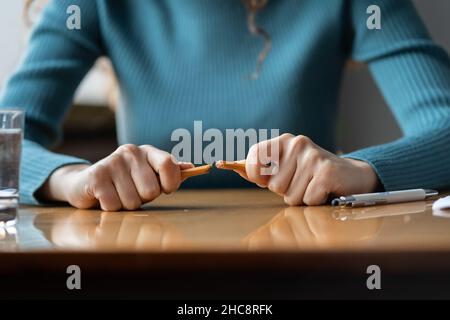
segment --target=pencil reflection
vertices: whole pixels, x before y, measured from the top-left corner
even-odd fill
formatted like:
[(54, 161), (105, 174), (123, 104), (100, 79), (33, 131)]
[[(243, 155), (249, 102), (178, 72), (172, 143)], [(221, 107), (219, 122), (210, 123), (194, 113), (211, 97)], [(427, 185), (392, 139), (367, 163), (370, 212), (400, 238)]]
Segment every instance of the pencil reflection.
[[(67, 249), (120, 250), (155, 250), (155, 251), (178, 248), (181, 249), (187, 243), (181, 235), (173, 226), (163, 223), (156, 217), (150, 214), (130, 213), (116, 213), (106, 212), (98, 213), (93, 211), (83, 210), (77, 210), (67, 216), (57, 218), (56, 216), (50, 217), (40, 216), (35, 222), (36, 226), (43, 231), (45, 235), (55, 246)], [(47, 219), (51, 221), (49, 227), (45, 220)]]

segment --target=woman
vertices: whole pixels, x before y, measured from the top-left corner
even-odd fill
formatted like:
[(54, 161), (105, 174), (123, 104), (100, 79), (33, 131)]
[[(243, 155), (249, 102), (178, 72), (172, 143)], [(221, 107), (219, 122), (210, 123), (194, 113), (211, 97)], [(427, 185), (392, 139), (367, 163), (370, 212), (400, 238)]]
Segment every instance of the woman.
[[(279, 194), (291, 205), (317, 205), (325, 202), (330, 194), (347, 194), (418, 187), (442, 189), (450, 185), (450, 66), (447, 54), (433, 43), (410, 2), (406, 0), (290, 0), (278, 1), (246, 0), (242, 2), (237, 0), (175, 0), (155, 1), (60, 0), (51, 2), (33, 32), (28, 51), (19, 69), (7, 83), (0, 101), (0, 107), (19, 106), (26, 111), (27, 120), (21, 172), (21, 198), (23, 202), (65, 201), (78, 208), (91, 208), (99, 205), (104, 210), (134, 209), (164, 193), (170, 193), (179, 188), (181, 181), (180, 171), (193, 165), (173, 161), (170, 153), (172, 131), (177, 128), (191, 128), (194, 120), (202, 120), (204, 128), (278, 128), (284, 135), (256, 144), (248, 153), (245, 172), (249, 181)], [(94, 165), (79, 159), (52, 153), (45, 149), (57, 140), (59, 127), (78, 84), (97, 58), (106, 55), (111, 59), (121, 90), (121, 102), (117, 112), (117, 123), (121, 148)], [(345, 62), (349, 58), (367, 64), (403, 130), (404, 137), (394, 142), (361, 150), (339, 157), (327, 150), (334, 151), (334, 124), (340, 81)], [(247, 79), (260, 49), (259, 38), (250, 37), (244, 23), (248, 13), (250, 30), (267, 38), (267, 34), (252, 23), (257, 11), (259, 24), (266, 30), (272, 41), (270, 53), (268, 41), (260, 59), (268, 53), (258, 80)], [(267, 176), (261, 174), (258, 151), (277, 144), (281, 147), (277, 173)], [(367, 25), (369, 5), (379, 5), (382, 15), (382, 30), (370, 30)], [(74, 4), (81, 9), (81, 30), (66, 28), (67, 8)], [(199, 180), (205, 186), (237, 184), (211, 175)]]

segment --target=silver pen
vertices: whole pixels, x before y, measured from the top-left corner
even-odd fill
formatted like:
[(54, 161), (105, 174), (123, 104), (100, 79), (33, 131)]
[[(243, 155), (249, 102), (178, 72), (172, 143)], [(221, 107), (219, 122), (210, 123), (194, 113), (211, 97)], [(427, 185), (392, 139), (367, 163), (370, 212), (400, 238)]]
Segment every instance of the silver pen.
[(331, 201), (332, 206), (339, 206), (356, 207), (377, 205), (395, 203), (417, 201), (424, 200), (430, 197), (437, 196), (439, 191), (428, 189), (412, 189), (408, 190), (404, 190), (374, 193), (359, 194), (347, 196), (342, 196)]

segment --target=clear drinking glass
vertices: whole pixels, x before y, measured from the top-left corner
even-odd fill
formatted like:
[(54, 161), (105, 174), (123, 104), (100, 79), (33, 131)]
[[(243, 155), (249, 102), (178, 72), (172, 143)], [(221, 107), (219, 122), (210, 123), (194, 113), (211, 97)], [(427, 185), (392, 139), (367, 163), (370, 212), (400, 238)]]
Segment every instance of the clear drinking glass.
[(9, 109), (11, 110), (0, 109), (0, 221), (8, 220), (8, 218), (15, 208), (17, 208), (19, 196), (19, 171), (22, 145), (24, 122), (24, 113), (19, 110)]

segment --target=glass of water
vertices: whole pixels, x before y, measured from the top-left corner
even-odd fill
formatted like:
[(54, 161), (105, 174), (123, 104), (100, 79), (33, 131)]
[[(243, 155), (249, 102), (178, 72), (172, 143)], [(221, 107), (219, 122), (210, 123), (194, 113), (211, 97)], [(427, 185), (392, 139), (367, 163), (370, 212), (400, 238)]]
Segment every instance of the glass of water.
[(24, 115), (23, 111), (17, 110), (12, 110), (0, 109), (0, 220), (4, 220), (18, 205), (19, 193), (19, 170), (23, 135), (24, 121)]

